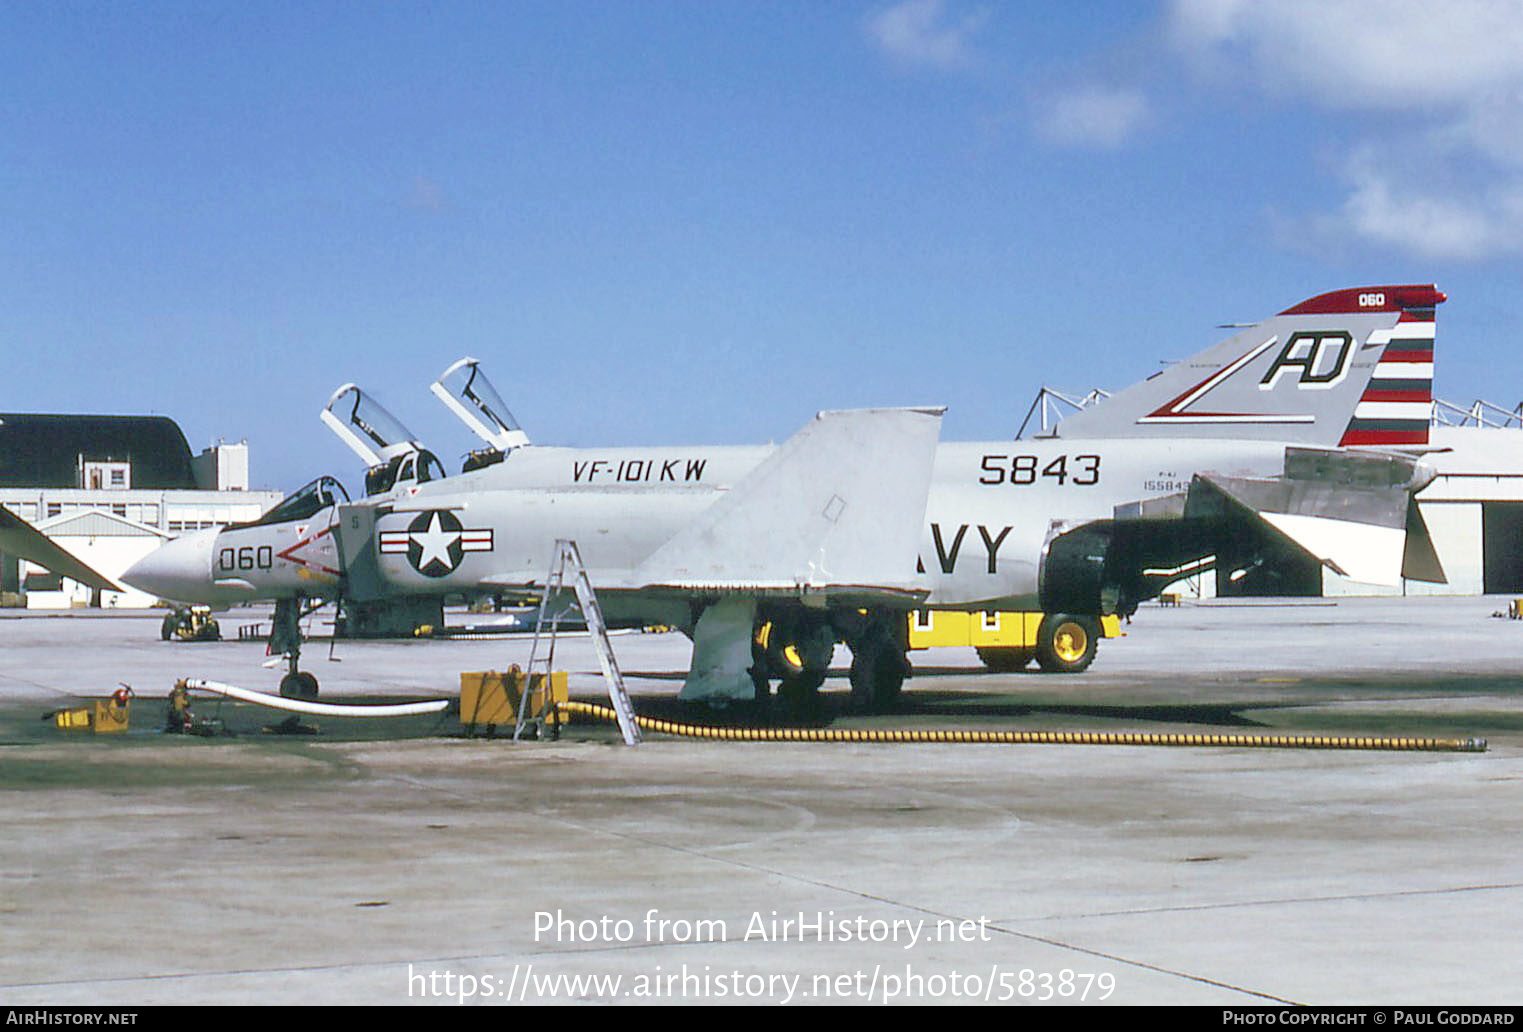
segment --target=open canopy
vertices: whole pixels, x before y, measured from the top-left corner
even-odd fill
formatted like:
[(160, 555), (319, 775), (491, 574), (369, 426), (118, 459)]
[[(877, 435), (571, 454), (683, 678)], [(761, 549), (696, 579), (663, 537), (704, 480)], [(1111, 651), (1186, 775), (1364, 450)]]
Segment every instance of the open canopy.
[(492, 447), (504, 452), (529, 443), (528, 436), (519, 426), (499, 394), (481, 370), (478, 360), (466, 356), (450, 366), (431, 387), (431, 391), (474, 433)]

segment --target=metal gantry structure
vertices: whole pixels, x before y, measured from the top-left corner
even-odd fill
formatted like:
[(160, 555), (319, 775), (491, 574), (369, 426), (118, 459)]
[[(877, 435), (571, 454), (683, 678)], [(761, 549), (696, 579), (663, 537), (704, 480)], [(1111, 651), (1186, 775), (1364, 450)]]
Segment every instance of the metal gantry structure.
[(1454, 427), (1517, 428), (1523, 429), (1523, 401), (1509, 410), (1482, 399), (1476, 399), (1467, 408), (1439, 399), (1434, 399), (1432, 403), (1431, 425), (1436, 426)]

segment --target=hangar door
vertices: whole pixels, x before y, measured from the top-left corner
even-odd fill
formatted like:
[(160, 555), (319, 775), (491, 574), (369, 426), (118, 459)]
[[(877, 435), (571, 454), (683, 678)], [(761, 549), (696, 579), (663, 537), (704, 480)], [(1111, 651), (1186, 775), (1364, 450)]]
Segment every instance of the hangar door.
[(1484, 502), (1482, 508), (1483, 590), (1486, 593), (1523, 593), (1523, 502)]

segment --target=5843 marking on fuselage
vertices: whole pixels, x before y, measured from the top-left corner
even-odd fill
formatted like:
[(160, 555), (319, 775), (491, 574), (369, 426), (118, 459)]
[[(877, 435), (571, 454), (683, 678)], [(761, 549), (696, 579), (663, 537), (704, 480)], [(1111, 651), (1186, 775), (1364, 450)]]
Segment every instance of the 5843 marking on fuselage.
[(1031, 486), (1038, 483), (1079, 486), (1094, 486), (1100, 483), (1100, 458), (1099, 454), (1059, 455), (1043, 464), (1041, 457), (1031, 454), (1004, 455), (1000, 454), (985, 454), (981, 458), (979, 483), (989, 485)]

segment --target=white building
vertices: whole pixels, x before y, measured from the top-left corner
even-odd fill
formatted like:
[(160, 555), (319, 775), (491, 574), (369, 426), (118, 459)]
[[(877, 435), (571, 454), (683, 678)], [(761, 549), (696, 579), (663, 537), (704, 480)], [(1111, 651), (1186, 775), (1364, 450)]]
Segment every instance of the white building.
[[(178, 426), (165, 417), (72, 416), (28, 414), (0, 414), (0, 504), (47, 534), (53, 540), (112, 581), (164, 541), (183, 532), (255, 519), (282, 498), (280, 491), (249, 491), (247, 443), (214, 445), (193, 457)], [(0, 604), (32, 608), (107, 607), (145, 607), (156, 600), (138, 591), (100, 592), (11, 556), (0, 555)]]
[(1516, 427), (1471, 426), (1459, 427), (1434, 425), (1430, 433), (1430, 446), (1439, 450), (1427, 457), (1440, 474), (1418, 497), (1419, 507), (1446, 575), (1447, 585), (1408, 581), (1400, 588), (1385, 590), (1352, 583), (1331, 573), (1324, 574), (1324, 594), (1523, 594), (1523, 429)]

